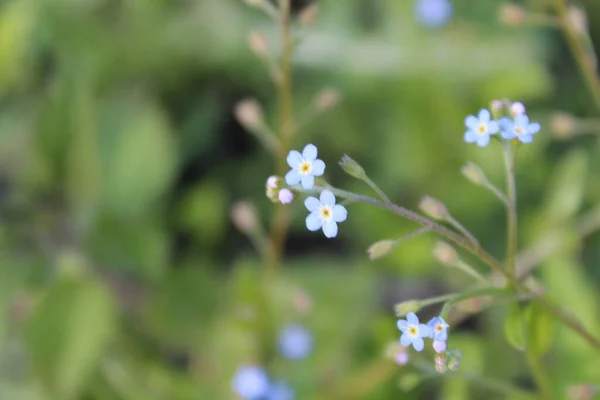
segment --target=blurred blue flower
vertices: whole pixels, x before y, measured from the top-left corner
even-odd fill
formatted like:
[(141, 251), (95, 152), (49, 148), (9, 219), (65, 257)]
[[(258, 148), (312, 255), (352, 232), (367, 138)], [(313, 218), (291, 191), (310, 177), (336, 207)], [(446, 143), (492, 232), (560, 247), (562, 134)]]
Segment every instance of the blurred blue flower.
[(267, 393), (269, 389), (269, 379), (267, 374), (263, 368), (251, 365), (245, 365), (238, 368), (232, 382), (231, 387), (232, 389), (237, 395), (246, 400), (257, 400), (263, 398)]
[(491, 120), (491, 116), (489, 111), (485, 109), (481, 109), (477, 117), (470, 115), (465, 119), (465, 124), (468, 129), (464, 135), (464, 140), (469, 143), (476, 142), (481, 148), (489, 145), (490, 135), (498, 133), (499, 129), (499, 123), (495, 120)]
[(314, 185), (315, 177), (323, 175), (325, 168), (325, 163), (321, 160), (317, 159), (317, 147), (312, 144), (309, 144), (304, 147), (302, 154), (295, 150), (290, 151), (287, 157), (287, 163), (292, 169), (286, 174), (285, 179), (288, 185), (295, 185), (301, 182), (303, 189), (311, 189)]
[(449, 20), (452, 14), (452, 5), (450, 0), (417, 0), (415, 6), (415, 19), (422, 25), (432, 28), (440, 27), (446, 24)]
[(295, 400), (295, 394), (292, 388), (286, 382), (280, 381), (275, 381), (271, 386), (266, 396), (266, 400)]
[(443, 318), (439, 317), (433, 317), (427, 324), (431, 331), (431, 335), (430, 337), (436, 341), (446, 341), (448, 336), (447, 333), (447, 329), (449, 326)]
[(423, 338), (431, 337), (431, 330), (426, 324), (419, 324), (419, 318), (412, 312), (408, 312), (406, 320), (400, 320), (396, 323), (398, 327), (403, 333), (400, 338), (400, 343), (404, 346), (409, 346), (412, 344), (416, 351), (422, 351), (424, 347), (424, 342)]
[(525, 113), (516, 115), (514, 119), (504, 117), (500, 122), (502, 129), (501, 136), (506, 139), (511, 139), (516, 138), (523, 143), (531, 143), (533, 140), (533, 135), (539, 132), (541, 128), (540, 124), (536, 122), (532, 123), (529, 122), (529, 118)]
[(336, 199), (333, 193), (327, 190), (323, 190), (320, 195), (320, 199), (310, 196), (305, 201), (305, 207), (311, 212), (306, 219), (306, 226), (311, 231), (316, 231), (321, 228), (327, 238), (332, 238), (336, 236), (338, 232), (337, 224), (346, 220), (347, 216), (347, 210), (341, 205), (336, 205)]
[(288, 324), (280, 332), (278, 341), (280, 350), (283, 356), (289, 359), (298, 360), (305, 358), (309, 355), (313, 347), (313, 337), (310, 331), (301, 325), (297, 324)]

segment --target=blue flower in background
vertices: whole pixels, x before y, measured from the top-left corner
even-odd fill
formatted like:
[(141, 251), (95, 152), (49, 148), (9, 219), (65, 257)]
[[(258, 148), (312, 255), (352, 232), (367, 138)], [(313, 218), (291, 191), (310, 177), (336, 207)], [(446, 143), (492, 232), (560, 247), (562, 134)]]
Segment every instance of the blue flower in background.
[(477, 117), (470, 115), (465, 119), (465, 124), (468, 129), (464, 135), (464, 140), (468, 143), (476, 142), (480, 147), (484, 147), (488, 145), (490, 140), (490, 135), (498, 133), (499, 129), (499, 123), (495, 120), (491, 120), (491, 116), (489, 111), (485, 109), (481, 109)]
[(295, 400), (295, 394), (292, 388), (286, 383), (282, 381), (275, 381), (271, 386), (266, 396), (266, 400)]
[(427, 324), (431, 331), (431, 338), (437, 341), (446, 341), (448, 336), (447, 333), (447, 329), (449, 326), (443, 318), (439, 317), (433, 317)]
[(232, 389), (237, 395), (246, 400), (257, 400), (265, 397), (269, 389), (269, 379), (267, 374), (262, 367), (250, 365), (246, 365), (238, 368), (231, 384)]
[(509, 118), (503, 118), (500, 122), (502, 129), (501, 136), (506, 139), (511, 139), (516, 138), (523, 143), (531, 143), (533, 140), (533, 135), (539, 132), (541, 128), (541, 126), (538, 122), (530, 123), (529, 118), (526, 114), (519, 114), (515, 116), (514, 120)]
[(305, 200), (305, 207), (311, 212), (306, 219), (306, 226), (311, 231), (316, 231), (322, 228), (324, 233), (327, 238), (332, 238), (336, 236), (338, 232), (337, 224), (346, 220), (347, 216), (347, 210), (341, 205), (336, 205), (336, 199), (332, 192), (328, 190), (323, 190), (319, 199), (311, 196)]
[(424, 342), (423, 338), (431, 337), (431, 330), (426, 324), (419, 324), (419, 318), (412, 312), (408, 312), (406, 320), (400, 320), (396, 323), (398, 327), (403, 333), (400, 338), (400, 343), (404, 346), (409, 346), (412, 344), (416, 351), (422, 351), (424, 347)]
[(445, 25), (449, 20), (452, 14), (452, 5), (450, 0), (417, 0), (415, 6), (415, 17), (418, 22), (426, 27), (435, 28)]
[(278, 341), (280, 350), (283, 356), (292, 360), (299, 360), (307, 357), (311, 353), (313, 346), (313, 337), (309, 330), (298, 324), (288, 324), (280, 332)]
[(301, 182), (303, 189), (311, 189), (314, 185), (315, 177), (323, 175), (325, 168), (325, 163), (321, 160), (317, 159), (317, 147), (311, 144), (309, 144), (304, 147), (302, 154), (295, 150), (290, 151), (287, 157), (287, 163), (292, 169), (286, 174), (285, 179), (288, 185), (295, 185)]

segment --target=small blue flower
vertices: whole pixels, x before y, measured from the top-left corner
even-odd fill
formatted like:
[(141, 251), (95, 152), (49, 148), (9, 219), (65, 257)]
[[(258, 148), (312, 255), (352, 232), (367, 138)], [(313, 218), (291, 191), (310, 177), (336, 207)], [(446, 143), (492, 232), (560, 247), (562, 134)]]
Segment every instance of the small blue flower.
[(232, 390), (240, 397), (247, 400), (255, 400), (263, 398), (267, 393), (269, 389), (269, 381), (267, 373), (261, 367), (250, 365), (245, 365), (238, 368), (231, 384)]
[(336, 205), (336, 199), (332, 192), (328, 190), (323, 190), (320, 195), (320, 199), (310, 196), (305, 201), (305, 207), (311, 212), (306, 219), (306, 226), (311, 231), (316, 231), (321, 228), (327, 238), (332, 238), (336, 236), (338, 232), (337, 223), (340, 223), (346, 220), (347, 216), (347, 210), (341, 205)]
[(311, 353), (313, 345), (313, 337), (309, 330), (298, 324), (289, 324), (280, 331), (278, 341), (280, 350), (283, 356), (289, 359), (298, 360), (305, 358)]
[(415, 350), (421, 352), (424, 347), (424, 342), (423, 338), (428, 338), (431, 334), (431, 330), (426, 324), (419, 324), (419, 318), (412, 312), (408, 312), (406, 320), (400, 320), (396, 323), (398, 327), (403, 333), (400, 338), (400, 343), (406, 347), (412, 344)]
[(519, 114), (515, 116), (514, 120), (506, 117), (500, 121), (502, 128), (501, 136), (506, 139), (511, 139), (516, 138), (523, 143), (531, 143), (533, 140), (533, 135), (539, 132), (541, 128), (540, 124), (535, 122), (530, 124), (529, 117), (525, 114)]
[(295, 400), (295, 395), (293, 390), (286, 382), (280, 381), (275, 381), (271, 386), (268, 393), (267, 392), (266, 400)]
[(317, 159), (317, 147), (312, 144), (309, 144), (304, 147), (302, 154), (295, 150), (290, 151), (287, 157), (287, 163), (292, 169), (286, 174), (285, 179), (288, 185), (295, 185), (301, 182), (303, 189), (311, 189), (314, 185), (315, 177), (323, 175), (325, 168), (325, 163), (321, 160)]
[(448, 0), (417, 0), (415, 7), (415, 17), (418, 22), (424, 26), (432, 28), (440, 27), (446, 24), (449, 20), (452, 14), (452, 3)]
[(468, 143), (476, 142), (480, 147), (484, 147), (488, 145), (490, 140), (490, 135), (498, 133), (499, 129), (499, 123), (495, 120), (490, 120), (491, 116), (489, 111), (485, 109), (481, 109), (477, 117), (470, 115), (465, 119), (465, 124), (468, 129), (464, 135), (464, 140)]
[(439, 317), (433, 317), (427, 324), (431, 331), (431, 338), (435, 341), (446, 341), (448, 336), (447, 331), (448, 325), (443, 318)]

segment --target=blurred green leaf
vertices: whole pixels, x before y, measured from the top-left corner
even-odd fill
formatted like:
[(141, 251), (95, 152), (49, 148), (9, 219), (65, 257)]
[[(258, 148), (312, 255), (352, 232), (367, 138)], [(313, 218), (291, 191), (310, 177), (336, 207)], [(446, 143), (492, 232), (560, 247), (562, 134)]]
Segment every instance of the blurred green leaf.
[(526, 328), (527, 336), (526, 344), (528, 349), (535, 357), (539, 357), (548, 351), (553, 341), (555, 330), (556, 321), (552, 315), (544, 308), (541, 307), (538, 302), (534, 301), (525, 308), (525, 318), (527, 322)]
[(504, 322), (504, 330), (507, 341), (517, 350), (524, 350), (526, 345), (525, 336), (525, 319), (523, 311), (518, 303), (512, 303), (508, 306), (508, 310)]

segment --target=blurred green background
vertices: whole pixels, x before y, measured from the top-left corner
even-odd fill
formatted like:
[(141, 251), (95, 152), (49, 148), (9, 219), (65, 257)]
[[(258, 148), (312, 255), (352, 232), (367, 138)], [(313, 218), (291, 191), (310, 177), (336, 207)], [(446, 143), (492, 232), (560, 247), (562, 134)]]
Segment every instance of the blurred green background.
[[(274, 49), (277, 43), (277, 28), (259, 11), (238, 0), (4, 0), (0, 6), (0, 312), (0, 399), (234, 399), (229, 384), (238, 364), (264, 361), (273, 375), (290, 381), (300, 399), (476, 399), (515, 398), (479, 384), (479, 376), (502, 380), (529, 390), (534, 387), (522, 354), (512, 349), (503, 337), (504, 306), (498, 306), (452, 327), (450, 345), (461, 348), (465, 357), (459, 373), (421, 379), (410, 366), (400, 367), (384, 357), (385, 346), (399, 337), (392, 305), (401, 300), (443, 294), (466, 287), (468, 279), (442, 266), (430, 254), (437, 238), (425, 235), (402, 245), (392, 255), (371, 263), (365, 251), (376, 240), (398, 237), (416, 228), (413, 224), (364, 205), (348, 205), (349, 215), (335, 241), (305, 230), (303, 202), (293, 203), (293, 221), (282, 267), (269, 292), (275, 326), (297, 321), (312, 329), (316, 348), (307, 360), (295, 363), (259, 353), (272, 338), (261, 337), (262, 262), (247, 238), (233, 227), (229, 209), (238, 200), (252, 201), (266, 227), (275, 208), (265, 196), (265, 179), (275, 171), (271, 156), (237, 123), (232, 110), (246, 96), (259, 99), (270, 122), (275, 122), (276, 99), (266, 70), (248, 47), (249, 30), (263, 32)], [(559, 31), (539, 26), (507, 27), (498, 21), (499, 1), (453, 0), (454, 14), (448, 25), (439, 29), (422, 28), (414, 21), (413, 0), (320, 0), (321, 15), (304, 33), (294, 55), (294, 108), (298, 113), (325, 87), (335, 87), (344, 97), (339, 105), (302, 129), (294, 139), (294, 149), (314, 142), (327, 166), (326, 178), (339, 188), (368, 193), (368, 188), (344, 174), (336, 163), (345, 152), (358, 161), (393, 200), (414, 210), (425, 193), (443, 200), (456, 218), (464, 223), (496, 257), (503, 258), (505, 229), (503, 207), (492, 195), (465, 180), (459, 170), (468, 160), (481, 165), (491, 180), (503, 186), (502, 158), (498, 145), (481, 149), (462, 140), (464, 118), (498, 98), (519, 99), (544, 127), (532, 145), (520, 147), (517, 166), (521, 249), (554, 235), (536, 272), (557, 300), (574, 312), (596, 336), (600, 335), (600, 241), (597, 205), (600, 201), (600, 170), (596, 120), (598, 113)], [(570, 332), (558, 328), (553, 347), (544, 359), (558, 398), (565, 398), (568, 385), (600, 381), (600, 358)], [(557, 109), (577, 115), (590, 133), (562, 141), (553, 133), (552, 116)], [(600, 44), (600, 2), (581, 0), (588, 13), (591, 37)], [(545, 12), (545, 0), (533, 0), (521, 3), (535, 12)], [(308, 2), (293, 1), (295, 13)], [(430, 317), (439, 311), (435, 307), (422, 313)]]

